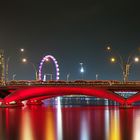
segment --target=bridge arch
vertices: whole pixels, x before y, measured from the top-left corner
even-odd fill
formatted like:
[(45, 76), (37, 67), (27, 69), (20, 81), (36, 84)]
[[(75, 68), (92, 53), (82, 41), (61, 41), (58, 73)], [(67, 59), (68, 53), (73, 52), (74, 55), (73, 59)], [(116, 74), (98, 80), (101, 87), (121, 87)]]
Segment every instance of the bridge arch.
[(138, 93), (134, 95), (129, 97), (128, 99), (127, 97), (126, 103), (128, 104), (132, 104), (132, 103), (140, 101), (140, 92), (138, 92)]
[(124, 98), (112, 92), (108, 91), (104, 89), (94, 88), (89, 88), (71, 87), (57, 87), (53, 86), (55, 87), (28, 87), (24, 89), (21, 89), (17, 90), (4, 98), (4, 100), (5, 102), (20, 101), (36, 98), (42, 98), (42, 99), (54, 97), (68, 95), (87, 95), (96, 97), (100, 98), (104, 98), (118, 102), (121, 104), (124, 104), (125, 100)]

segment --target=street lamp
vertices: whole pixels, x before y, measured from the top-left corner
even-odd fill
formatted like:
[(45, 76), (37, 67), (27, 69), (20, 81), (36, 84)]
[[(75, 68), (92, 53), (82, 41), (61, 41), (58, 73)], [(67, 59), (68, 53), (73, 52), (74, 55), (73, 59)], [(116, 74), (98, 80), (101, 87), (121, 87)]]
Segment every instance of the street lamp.
[(38, 80), (38, 73), (36, 68), (34, 64), (35, 63), (33, 63), (29, 61), (28, 62), (26, 58), (23, 58), (22, 61), (23, 63), (27, 63), (27, 62), (31, 64), (34, 69), (35, 73), (35, 79)]
[(20, 52), (24, 52), (25, 51), (23, 47), (22, 49), (21, 47)]
[(12, 80), (15, 80), (16, 74), (13, 74), (12, 76)]
[(114, 63), (116, 62), (116, 59), (113, 57), (111, 57), (110, 60), (113, 64)]
[(82, 76), (82, 81), (83, 79), (84, 70), (83, 63), (80, 63), (81, 68), (80, 66), (80, 72)]
[(69, 81), (70, 74), (69, 72), (66, 76), (67, 82)]
[(107, 46), (107, 50), (110, 51), (111, 49), (111, 47), (109, 46)]
[(46, 81), (47, 77), (48, 76), (49, 76), (51, 81), (52, 81), (52, 75), (54, 74), (49, 74), (48, 73), (44, 74), (43, 82), (44, 81)]
[[(138, 63), (139, 61), (139, 57), (131, 57), (133, 56), (132, 53), (128, 56), (127, 61), (125, 62), (120, 54), (117, 52), (118, 58), (119, 58), (118, 61), (115, 57), (111, 57), (110, 60), (112, 63), (116, 63), (117, 62), (120, 66), (122, 70), (123, 74), (123, 82), (127, 82), (128, 80), (129, 75), (130, 71), (130, 67), (131, 67), (133, 63)], [(105, 49), (107, 49), (107, 51), (111, 51), (113, 49), (109, 46)], [(131, 58), (131, 62), (130, 60)]]
[(99, 75), (98, 74), (94, 75), (96, 76), (96, 80), (98, 80)]
[[(9, 56), (6, 60), (6, 64), (5, 62), (6, 67), (5, 72), (6, 70), (6, 81), (10, 80), (8, 79), (9, 75), (9, 61), (11, 60), (11, 56)], [(20, 53), (22, 53), (26, 50), (23, 48), (22, 48), (20, 49)]]
[(22, 62), (26, 63), (28, 61), (26, 60), (28, 59), (24, 58), (23, 57)]
[(139, 62), (139, 58), (137, 57), (135, 57), (134, 60), (135, 62)]

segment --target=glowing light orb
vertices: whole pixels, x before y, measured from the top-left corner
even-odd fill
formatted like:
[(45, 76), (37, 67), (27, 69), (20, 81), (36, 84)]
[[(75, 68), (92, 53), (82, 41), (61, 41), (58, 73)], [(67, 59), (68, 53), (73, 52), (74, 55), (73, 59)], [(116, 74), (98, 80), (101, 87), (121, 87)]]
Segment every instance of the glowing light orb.
[(135, 57), (134, 60), (135, 62), (139, 62), (139, 58), (137, 57)]
[(26, 60), (28, 59), (24, 58), (23, 57), (22, 62), (26, 63), (28, 61)]
[(113, 63), (117, 62), (115, 61), (117, 60), (113, 57), (109, 60)]

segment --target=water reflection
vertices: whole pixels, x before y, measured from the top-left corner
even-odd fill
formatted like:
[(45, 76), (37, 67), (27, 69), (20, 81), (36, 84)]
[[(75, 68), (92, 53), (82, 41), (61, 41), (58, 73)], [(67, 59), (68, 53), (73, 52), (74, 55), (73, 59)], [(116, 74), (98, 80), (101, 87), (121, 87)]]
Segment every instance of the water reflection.
[(57, 139), (59, 140), (63, 140), (63, 131), (62, 118), (62, 113), (61, 106), (60, 97), (58, 97), (57, 100), (58, 101), (57, 108)]
[(86, 106), (71, 107), (73, 106), (62, 107), (60, 103), (60, 98), (57, 99), (58, 105), (56, 106), (25, 106), (24, 108), (4, 109), (0, 109), (0, 140), (140, 140), (140, 108), (124, 109), (120, 109), (119, 107), (99, 106)]
[(81, 128), (80, 132), (81, 136), (80, 134), (80, 140), (90, 140), (90, 135), (89, 132), (90, 134), (89, 128), (90, 124), (89, 126), (89, 119), (87, 119), (87, 114), (83, 113), (81, 115), (81, 123), (80, 130)]
[(134, 110), (133, 115), (133, 119), (134, 117), (133, 122), (133, 140), (140, 140), (140, 110)]
[(116, 109), (110, 112), (110, 121), (109, 126), (110, 124), (110, 130), (109, 135), (110, 133), (109, 138), (108, 140), (121, 140), (120, 137), (120, 124), (119, 126), (120, 121), (118, 120), (120, 120), (119, 115), (119, 110), (116, 110)]
[[(19, 132), (21, 118), (20, 120), (21, 112), (21, 110), (19, 109), (11, 109), (5, 108), (7, 109), (0, 109), (0, 140), (9, 140), (14, 139), (12, 140), (16, 139), (15, 140), (19, 138), (20, 133)], [(14, 124), (17, 123), (16, 125)]]
[(110, 129), (109, 122), (110, 118), (108, 105), (105, 109), (105, 129), (104, 127), (105, 131), (105, 139), (108, 140), (109, 140), (109, 127)]
[(31, 125), (31, 119), (32, 119), (28, 110), (26, 110), (22, 112), (21, 126), (21, 130), (20, 134), (21, 132), (20, 136), (21, 134), (20, 140), (34, 140), (33, 135), (32, 125), (31, 127), (32, 123)]
[(56, 140), (55, 124), (55, 118), (54, 113), (51, 109), (50, 107), (49, 109), (46, 113), (45, 115), (46, 117), (46, 121), (45, 126), (46, 124), (45, 131), (46, 129), (45, 136), (45, 140)]

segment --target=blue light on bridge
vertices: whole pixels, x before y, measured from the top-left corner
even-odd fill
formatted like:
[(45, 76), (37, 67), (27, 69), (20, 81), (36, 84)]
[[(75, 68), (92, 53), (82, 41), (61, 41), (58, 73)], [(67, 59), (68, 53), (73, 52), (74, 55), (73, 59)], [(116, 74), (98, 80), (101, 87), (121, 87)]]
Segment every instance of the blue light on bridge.
[(114, 93), (119, 94), (119, 95), (125, 97), (123, 98), (127, 98), (139, 92), (137, 91), (114, 91)]

